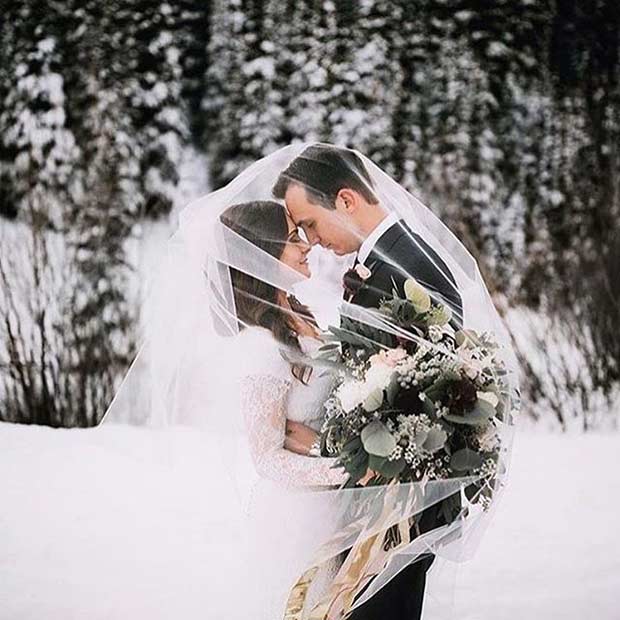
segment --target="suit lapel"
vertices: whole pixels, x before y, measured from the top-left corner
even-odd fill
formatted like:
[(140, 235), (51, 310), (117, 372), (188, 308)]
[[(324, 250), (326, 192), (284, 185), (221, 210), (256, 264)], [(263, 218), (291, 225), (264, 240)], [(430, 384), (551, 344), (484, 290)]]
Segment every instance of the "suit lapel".
[[(365, 291), (367, 293), (369, 289), (373, 289), (373, 280), (375, 276), (375, 272), (380, 268), (382, 264), (391, 261), (391, 251), (394, 246), (405, 233), (404, 222), (400, 219), (384, 232), (379, 239), (363, 263), (371, 272), (371, 276), (349, 301), (364, 306), (368, 306), (368, 304), (360, 303), (360, 297), (363, 301)], [(376, 293), (384, 293), (389, 295), (391, 291), (381, 289)]]
[(380, 237), (364, 263), (365, 265), (371, 261), (378, 262), (386, 262), (385, 258), (390, 256), (390, 252), (394, 246), (405, 233), (404, 222), (400, 220), (395, 223)]

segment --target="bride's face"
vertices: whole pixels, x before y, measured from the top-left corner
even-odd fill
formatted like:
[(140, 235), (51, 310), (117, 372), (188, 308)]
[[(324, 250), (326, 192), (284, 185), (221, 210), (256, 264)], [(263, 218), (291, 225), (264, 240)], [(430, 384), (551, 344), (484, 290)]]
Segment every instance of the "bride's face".
[(288, 234), (284, 249), (280, 257), (280, 261), (303, 275), (310, 278), (311, 273), (308, 261), (308, 254), (311, 248), (309, 244), (300, 237), (299, 230), (287, 213)]

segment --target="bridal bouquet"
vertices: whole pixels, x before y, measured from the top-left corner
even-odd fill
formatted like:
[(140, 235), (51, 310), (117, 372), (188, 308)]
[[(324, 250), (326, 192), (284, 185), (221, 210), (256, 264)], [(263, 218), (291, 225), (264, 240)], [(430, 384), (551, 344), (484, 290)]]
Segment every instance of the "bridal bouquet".
[[(420, 482), (470, 476), (476, 481), (464, 489), (468, 500), (487, 508), (491, 499), (500, 461), (499, 423), (511, 415), (509, 390), (504, 366), (498, 355), (498, 346), (490, 333), (477, 333), (471, 330), (454, 330), (450, 324), (452, 314), (447, 307), (433, 301), (424, 288), (412, 278), (404, 283), (403, 297), (394, 289), (392, 298), (382, 301), (377, 318), (385, 317), (391, 329), (387, 331), (345, 318), (339, 328), (331, 328), (321, 355), (328, 358), (343, 348), (344, 366), (334, 390), (326, 404), (326, 416), (321, 432), (321, 453), (337, 458), (337, 466), (343, 467), (350, 476), (346, 486), (354, 486), (371, 468), (376, 475), (371, 484), (385, 484), (395, 479), (399, 482)], [(447, 522), (452, 521), (460, 506), (460, 499), (454, 496), (442, 502), (442, 509)]]

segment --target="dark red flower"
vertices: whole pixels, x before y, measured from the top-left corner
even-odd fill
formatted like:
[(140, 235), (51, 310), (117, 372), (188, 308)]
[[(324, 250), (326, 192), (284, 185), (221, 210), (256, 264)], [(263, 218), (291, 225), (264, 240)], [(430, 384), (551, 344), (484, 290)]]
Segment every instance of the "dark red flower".
[(477, 398), (477, 392), (476, 387), (472, 381), (466, 378), (459, 380), (450, 384), (447, 391), (448, 397), (447, 405), (452, 413), (461, 414), (474, 408)]
[(346, 293), (349, 297), (353, 297), (359, 290), (363, 285), (364, 281), (355, 269), (351, 268), (344, 274), (343, 279), (343, 287)]

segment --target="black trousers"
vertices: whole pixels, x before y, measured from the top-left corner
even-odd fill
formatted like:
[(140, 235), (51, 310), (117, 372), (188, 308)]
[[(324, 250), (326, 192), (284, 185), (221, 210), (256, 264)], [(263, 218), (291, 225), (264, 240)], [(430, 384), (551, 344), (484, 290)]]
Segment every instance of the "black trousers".
[[(417, 620), (421, 619), (426, 581), (426, 575), (435, 558), (433, 554), (428, 553), (422, 555), (413, 563), (402, 570), (373, 596), (347, 616), (347, 620)], [(418, 524), (421, 534), (441, 525), (446, 521), (439, 514), (440, 503), (431, 506), (424, 510), (420, 516)], [(412, 527), (411, 536), (412, 540), (417, 534)]]

